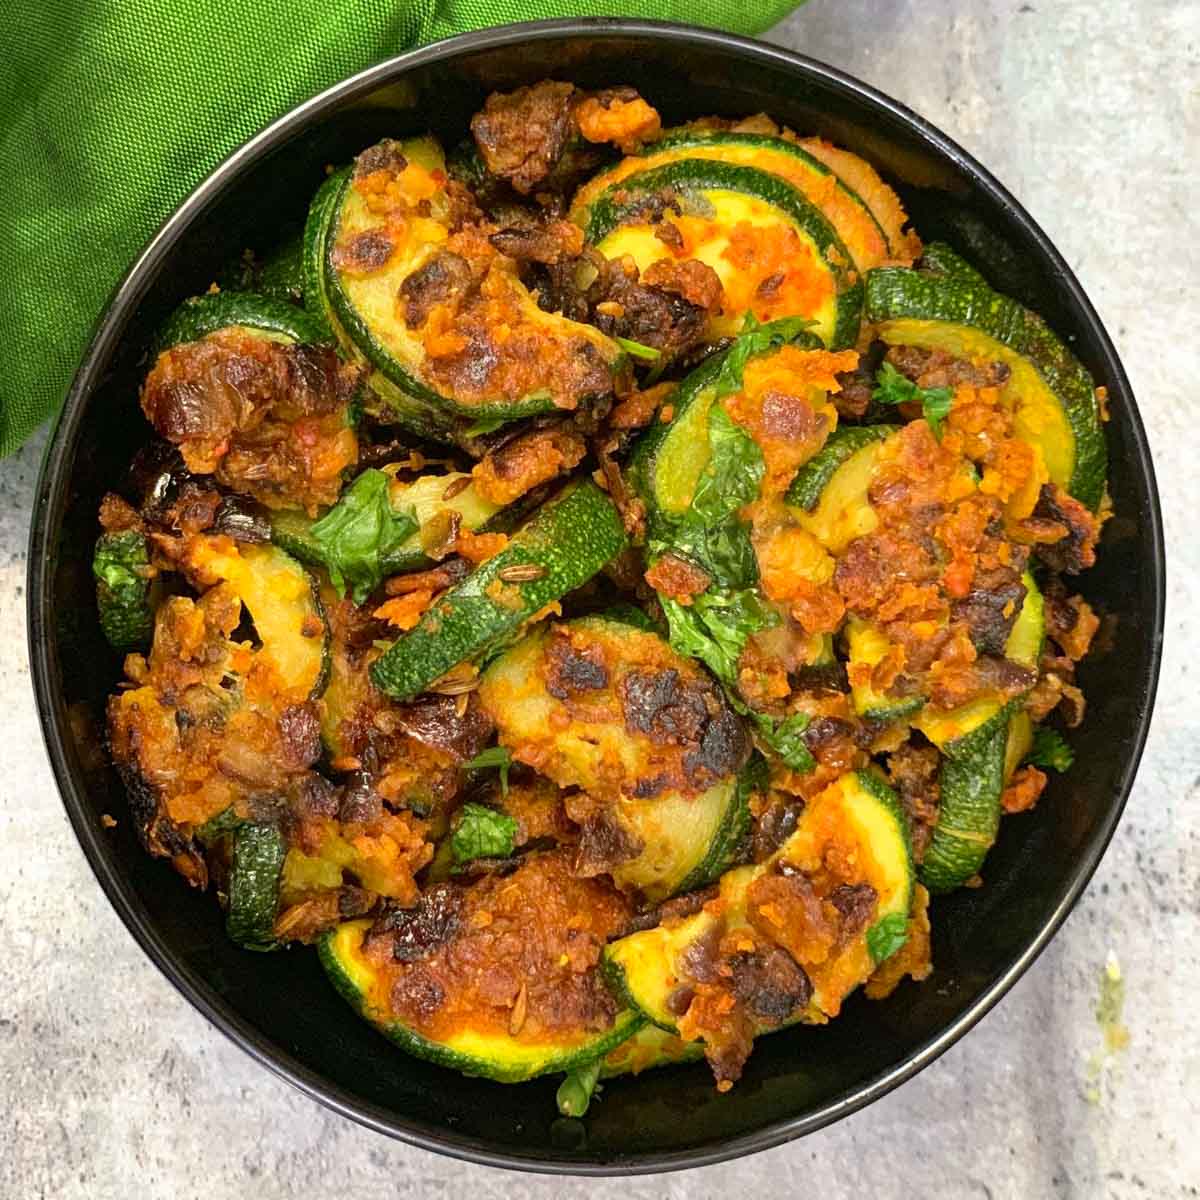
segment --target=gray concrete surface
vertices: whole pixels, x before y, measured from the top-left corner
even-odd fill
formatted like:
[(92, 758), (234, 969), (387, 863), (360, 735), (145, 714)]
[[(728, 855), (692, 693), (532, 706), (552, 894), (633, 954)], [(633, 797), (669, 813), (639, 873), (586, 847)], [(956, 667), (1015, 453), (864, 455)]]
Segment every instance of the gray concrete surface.
[[(1193, 289), (1200, 270), (1194, 188), (1200, 176), (1200, 2), (1196, 0), (814, 0), (771, 36), (866, 78), (931, 118), (991, 166), (1041, 221), (1078, 272), (1119, 344), (1150, 430), (1165, 503), (1171, 562), (1167, 659), (1150, 746), (1124, 823), (1086, 896), (1052, 946), (1007, 999), (974, 1033), (916, 1080), (863, 1113), (808, 1139), (737, 1164), (628, 1182), (541, 1179), (463, 1165), (394, 1144), (328, 1113), (258, 1068), (196, 1015), (142, 956), (104, 900), (72, 838), (44, 761), (29, 686), (23, 628), (24, 552), (31, 492), (43, 438), (0, 466), (0, 797), (0, 1196), (3, 1200), (124, 1198), (443, 1197), (613, 1197), (818, 1196), (825, 1200), (1112, 1198), (1142, 1200), (1200, 1195), (1200, 1059), (1194, 998), (1200, 990), (1200, 722), (1190, 650), (1200, 639), (1200, 482), (1195, 467), (1200, 408)], [(1095, 1016), (1099, 980), (1111, 952), (1124, 970), (1129, 1048), (1109, 1054)]]

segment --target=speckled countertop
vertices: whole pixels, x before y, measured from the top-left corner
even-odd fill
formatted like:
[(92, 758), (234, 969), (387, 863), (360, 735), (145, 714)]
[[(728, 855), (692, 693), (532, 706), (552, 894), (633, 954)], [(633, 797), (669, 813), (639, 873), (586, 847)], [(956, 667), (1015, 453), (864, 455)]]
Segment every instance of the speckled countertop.
[[(1166, 658), (1151, 741), (1125, 819), (1089, 890), (1059, 936), (1017, 987), (977, 1029), (922, 1075), (868, 1110), (807, 1139), (735, 1164), (629, 1181), (550, 1180), (464, 1165), (390, 1142), (325, 1111), (267, 1073), (206, 1024), (150, 965), (107, 905), (71, 835), (45, 761), (30, 690), (24, 635), (25, 543), (42, 436), (0, 467), (0, 797), (0, 1200), (102, 1200), (132, 1197), (219, 1200), (336, 1196), (561, 1198), (818, 1196), (825, 1200), (1120, 1198), (1200, 1197), (1200, 1053), (1195, 997), (1200, 991), (1200, 717), (1187, 647), (1200, 641), (1200, 474), (1195, 470), (1200, 368), (1194, 332), (1200, 248), (1195, 189), (1200, 173), (1200, 0), (813, 0), (770, 37), (861, 76), (925, 114), (990, 166), (1039, 220), (1077, 271), (1118, 344), (1148, 425), (1164, 501), (1170, 564)], [(1128, 1046), (1108, 1047), (1096, 1014), (1107, 960), (1120, 964)]]

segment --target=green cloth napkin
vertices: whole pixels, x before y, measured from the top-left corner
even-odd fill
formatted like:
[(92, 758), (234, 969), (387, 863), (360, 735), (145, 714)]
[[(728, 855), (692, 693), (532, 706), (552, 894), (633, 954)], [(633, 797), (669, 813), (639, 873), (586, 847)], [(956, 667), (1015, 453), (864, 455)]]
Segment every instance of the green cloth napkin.
[(601, 0), (12, 0), (0, 22), (0, 180), (0, 339), (6, 361), (0, 375), (0, 455), (10, 454), (60, 404), (86, 346), (90, 329), (114, 285), (146, 240), (187, 194), (238, 145), (294, 105), (353, 72), (407, 48), (475, 28), (520, 20), (577, 15), (674, 18), (748, 34), (762, 32), (802, 0), (649, 0), (641, 5)]

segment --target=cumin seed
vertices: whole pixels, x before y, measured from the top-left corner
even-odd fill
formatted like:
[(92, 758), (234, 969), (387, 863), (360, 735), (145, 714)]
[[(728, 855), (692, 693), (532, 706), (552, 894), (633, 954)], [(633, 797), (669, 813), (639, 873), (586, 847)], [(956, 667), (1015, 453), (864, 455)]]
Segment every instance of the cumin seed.
[(469, 475), (463, 475), (463, 476), (451, 482), (445, 489), (442, 494), (442, 501), (446, 502), (458, 496), (470, 486), (473, 478)]
[(502, 568), (498, 573), (498, 577), (501, 581), (511, 583), (519, 583), (536, 581), (545, 577), (547, 572), (544, 566), (533, 563), (515, 564)]

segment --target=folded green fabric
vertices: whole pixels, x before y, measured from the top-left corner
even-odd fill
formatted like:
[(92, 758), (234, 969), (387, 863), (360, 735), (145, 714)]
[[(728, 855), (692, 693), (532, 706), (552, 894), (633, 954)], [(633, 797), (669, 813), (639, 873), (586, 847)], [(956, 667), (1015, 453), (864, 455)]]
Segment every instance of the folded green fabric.
[(15, 0), (6, 8), (0, 51), (0, 154), (4, 184), (0, 202), (0, 344), (7, 348), (0, 380), (0, 455), (11, 453), (59, 405), (86, 346), (90, 329), (114, 285), (146, 240), (194, 186), (240, 143), (305, 98), (361, 68), (412, 46), (475, 28), (520, 20), (577, 15), (622, 15), (674, 19), (745, 33), (759, 33), (786, 15), (801, 0), (649, 0), (641, 5), (601, 0), (142, 0)]

